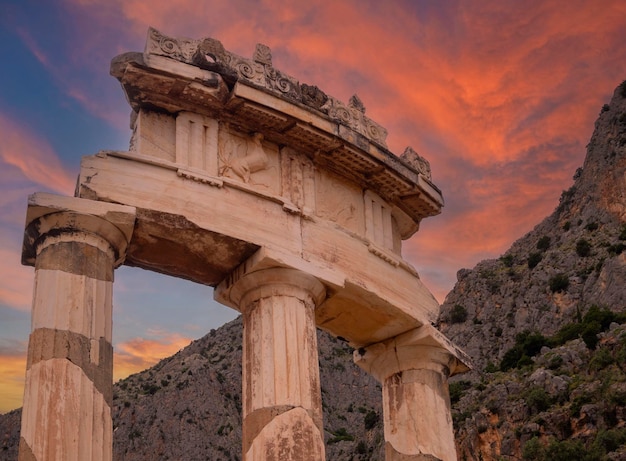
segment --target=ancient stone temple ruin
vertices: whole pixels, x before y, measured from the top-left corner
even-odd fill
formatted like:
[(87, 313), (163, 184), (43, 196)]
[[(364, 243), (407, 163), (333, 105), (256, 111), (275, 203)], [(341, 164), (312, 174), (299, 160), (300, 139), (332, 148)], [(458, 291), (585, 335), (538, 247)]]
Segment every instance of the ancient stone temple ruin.
[(443, 196), (431, 181), (429, 163), (409, 148), (399, 157), (386, 150), (386, 130), (366, 116), (364, 106), (356, 95), (346, 104), (273, 68), (270, 48), (258, 44), (251, 60), (227, 51), (217, 39), (174, 39), (150, 29), (144, 53), (126, 53), (113, 59), (110, 73), (119, 80), (133, 111), (131, 148), (126, 152), (105, 151), (82, 159), (75, 198), (36, 193), (29, 198), (22, 262), (36, 267), (19, 460), (112, 460), (112, 289), (114, 269), (123, 263), (212, 286), (216, 300), (241, 312), (244, 324), (243, 369), (243, 460), (325, 460), (316, 327), (346, 339), (355, 348), (354, 361), (382, 383), (386, 460), (456, 459), (447, 382), (448, 376), (467, 370), (467, 358), (431, 325), (438, 315), (438, 304), (411, 265), (402, 258), (402, 242), (417, 232), (421, 219), (440, 213)]

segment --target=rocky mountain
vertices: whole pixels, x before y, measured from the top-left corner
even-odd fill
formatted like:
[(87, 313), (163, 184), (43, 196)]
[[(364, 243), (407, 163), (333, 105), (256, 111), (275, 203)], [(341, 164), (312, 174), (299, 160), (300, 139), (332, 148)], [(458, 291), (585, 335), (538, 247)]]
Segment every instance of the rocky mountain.
[[(480, 262), (474, 269), (458, 271), (458, 282), (443, 303), (438, 327), (474, 358), (475, 370), (452, 380), (450, 388), (459, 457), (462, 461), (479, 460), (597, 461), (626, 459), (626, 81), (617, 88), (610, 103), (602, 107), (583, 167), (575, 173), (573, 186), (563, 193), (556, 210), (499, 258)], [(118, 382), (114, 387), (114, 460), (240, 460), (241, 433), (241, 323), (238, 319), (210, 333), (150, 369)], [(380, 385), (352, 363), (352, 351), (343, 343), (322, 332), (318, 334), (327, 460), (384, 460)], [(0, 415), (0, 460), (16, 461), (20, 411)]]
[[(626, 404), (626, 330), (616, 326), (626, 320), (626, 85), (625, 81), (615, 91), (610, 103), (603, 106), (589, 144), (584, 165), (575, 172), (573, 186), (564, 192), (555, 211), (497, 259), (482, 261), (472, 270), (462, 269), (457, 273), (458, 282), (441, 307), (439, 327), (451, 339), (462, 347), (475, 360), (476, 370), (454, 383), (451, 388), (455, 403), (455, 419), (462, 460), (536, 459), (626, 459), (626, 450), (608, 457), (609, 449), (626, 443), (624, 408)], [(609, 437), (614, 441), (605, 447), (599, 439)], [(553, 455), (559, 450), (570, 453), (569, 458)], [(538, 397), (545, 399), (540, 405), (531, 401)]]

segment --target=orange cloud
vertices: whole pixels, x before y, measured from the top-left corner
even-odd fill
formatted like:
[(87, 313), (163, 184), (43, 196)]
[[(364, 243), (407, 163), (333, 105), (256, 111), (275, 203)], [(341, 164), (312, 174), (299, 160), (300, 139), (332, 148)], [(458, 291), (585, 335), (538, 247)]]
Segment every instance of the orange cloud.
[(26, 353), (21, 354), (0, 354), (0, 387), (2, 395), (0, 399), (0, 413), (5, 413), (21, 406), (23, 397), (26, 365)]
[(131, 374), (144, 370), (154, 365), (160, 360), (172, 355), (189, 344), (192, 339), (175, 334), (171, 334), (162, 332), (157, 339), (153, 339), (135, 338), (125, 342), (116, 345), (114, 353), (114, 381), (125, 378)]

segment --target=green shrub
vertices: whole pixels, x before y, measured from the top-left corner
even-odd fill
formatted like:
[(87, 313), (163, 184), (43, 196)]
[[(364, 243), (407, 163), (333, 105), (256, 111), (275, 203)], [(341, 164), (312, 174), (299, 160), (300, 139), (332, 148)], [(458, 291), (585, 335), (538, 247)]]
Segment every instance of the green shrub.
[(466, 309), (462, 306), (456, 303), (451, 311), (450, 316), (450, 321), (452, 324), (465, 322), (467, 319), (468, 313)]
[(626, 251), (626, 245), (622, 243), (617, 243), (619, 244), (609, 245), (607, 248), (607, 250), (610, 255), (615, 256), (620, 255), (625, 249)]
[(583, 239), (579, 239), (576, 244), (576, 253), (581, 257), (586, 257), (590, 255), (591, 251), (591, 245), (587, 240)]
[(537, 386), (529, 389), (525, 396), (525, 401), (527, 405), (533, 413), (537, 413), (545, 411), (554, 403), (553, 399), (550, 396), (543, 388)]
[(619, 428), (621, 429), (599, 430), (593, 442), (592, 447), (601, 450), (603, 454), (615, 451), (623, 445), (626, 444), (626, 428)]
[(500, 364), (500, 370), (505, 371), (514, 368), (518, 368), (533, 364), (532, 358), (540, 352), (541, 348), (550, 344), (549, 340), (539, 333), (526, 331), (516, 335), (516, 343), (512, 348), (506, 351)]
[(368, 412), (364, 418), (364, 425), (366, 430), (369, 430), (374, 428), (378, 422), (379, 421), (379, 417), (378, 413), (372, 410)]
[(589, 222), (585, 227), (585, 229), (592, 232), (598, 229), (599, 226), (598, 225), (596, 222)]
[(591, 459), (585, 456), (586, 452), (585, 448), (582, 442), (578, 440), (575, 441), (571, 440), (558, 441), (554, 440), (545, 448), (545, 459), (552, 461), (560, 461), (585, 460), (591, 461)]
[(537, 266), (542, 259), (542, 257), (541, 253), (530, 253), (527, 264), (529, 269), (532, 269)]
[(500, 259), (506, 267), (512, 267), (514, 263), (514, 259), (512, 254), (507, 254), (509, 255), (501, 256)]
[(464, 380), (457, 381), (449, 383), (449, 392), (451, 403), (453, 404), (459, 401), (465, 391), (471, 387), (471, 382)]
[(522, 459), (532, 461), (543, 461), (545, 458), (545, 450), (540, 441), (537, 437), (533, 437), (525, 443), (522, 449)]
[(563, 292), (568, 288), (569, 284), (569, 277), (565, 274), (559, 273), (549, 279), (549, 284), (551, 292), (555, 293), (556, 292)]
[(601, 370), (615, 362), (609, 350), (605, 348), (599, 348), (594, 354), (589, 363), (590, 369), (597, 371)]
[(617, 315), (606, 307), (600, 307), (596, 305), (592, 305), (583, 317), (582, 322), (585, 323), (598, 322), (600, 326), (600, 330), (598, 332), (607, 330), (612, 322), (618, 321)]
[(568, 222), (565, 222), (562, 228), (565, 232), (566, 231), (570, 230), (571, 226), (571, 222), (570, 221), (566, 221)]
[(350, 434), (349, 434), (345, 428), (341, 428), (334, 432), (333, 433), (334, 437), (330, 439), (329, 438), (328, 444), (331, 444), (343, 441), (354, 441), (354, 436)]
[(544, 236), (539, 239), (536, 246), (538, 250), (545, 251), (550, 247), (551, 242), (551, 238), (548, 236)]
[(626, 226), (625, 224), (622, 228), (618, 238), (620, 239), (618, 240), (626, 240)]
[(498, 371), (498, 367), (490, 361), (489, 361), (486, 366), (484, 371), (487, 373), (494, 373)]
[(572, 323), (564, 325), (559, 330), (551, 339), (552, 346), (557, 346), (562, 345), (571, 340), (578, 339), (581, 335), (584, 329), (584, 325), (581, 323)]
[(598, 334), (600, 332), (601, 328), (599, 323), (594, 321), (590, 323), (586, 324), (581, 336), (587, 347), (591, 350), (595, 350), (596, 346), (599, 341)]

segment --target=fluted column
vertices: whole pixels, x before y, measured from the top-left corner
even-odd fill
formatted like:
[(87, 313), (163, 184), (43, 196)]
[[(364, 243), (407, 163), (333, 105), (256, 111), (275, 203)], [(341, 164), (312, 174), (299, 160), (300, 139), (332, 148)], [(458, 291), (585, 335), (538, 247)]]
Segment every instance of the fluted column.
[(61, 461), (112, 460), (112, 422), (111, 415), (113, 355), (112, 344), (112, 288), (114, 267), (122, 262), (134, 218), (134, 208), (112, 205), (98, 205), (94, 208), (100, 212), (105, 208), (112, 212), (115, 222), (131, 228), (124, 231), (107, 219), (105, 213), (95, 216), (67, 209), (67, 204), (77, 204), (79, 209), (89, 209), (89, 204), (74, 198), (60, 198), (61, 207), (50, 206), (52, 198), (41, 195), (31, 199), (25, 239), (24, 264), (35, 264), (35, 278), (26, 377), (19, 456), (19, 461)]
[(235, 282), (230, 292), (230, 299), (241, 308), (244, 325), (243, 358), (243, 452), (245, 461), (318, 461), (325, 460), (317, 343), (314, 309), (325, 298), (325, 287), (315, 278), (297, 270), (281, 268), (271, 268), (248, 273)]
[(450, 343), (445, 339), (438, 344), (442, 337), (429, 324), (415, 330), (355, 352), (355, 362), (362, 368), (373, 375), (383, 386), (383, 400), (385, 447), (385, 461), (435, 460), (448, 461), (457, 461), (454, 438), (447, 377), (452, 373), (466, 371), (467, 367), (458, 360), (458, 356), (465, 356), (462, 352), (450, 348)]

